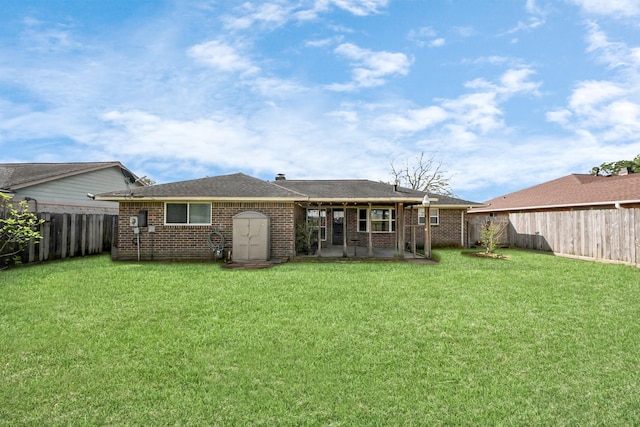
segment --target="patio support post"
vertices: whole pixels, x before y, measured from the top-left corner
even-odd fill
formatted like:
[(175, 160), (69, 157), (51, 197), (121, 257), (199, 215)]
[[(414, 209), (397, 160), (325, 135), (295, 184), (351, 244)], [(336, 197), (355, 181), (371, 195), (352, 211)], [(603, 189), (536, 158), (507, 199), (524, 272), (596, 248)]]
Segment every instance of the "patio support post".
[(320, 257), (322, 256), (321, 232), (322, 212), (321, 203), (319, 203), (318, 206), (318, 222), (317, 239), (318, 247), (317, 252), (317, 256)]
[(427, 203), (425, 206), (425, 234), (424, 232), (425, 237), (424, 248), (426, 258), (431, 258), (431, 235), (430, 212), (430, 204)]
[(347, 258), (347, 253), (348, 247), (347, 243), (348, 239), (347, 232), (347, 203), (343, 203), (343, 222), (342, 226), (343, 230), (343, 257)]
[(411, 244), (412, 252), (415, 259), (416, 256), (416, 225), (414, 225), (414, 211), (417, 209), (413, 209), (416, 207), (412, 207), (411, 212), (411, 219), (410, 223), (411, 235)]
[(404, 204), (401, 202), (396, 204), (396, 255), (402, 257), (404, 256), (405, 237), (405, 233)]
[(371, 259), (373, 256), (373, 242), (372, 240), (373, 238), (371, 218), (372, 212), (372, 206), (371, 202), (369, 202), (368, 207), (368, 213), (367, 217), (368, 225), (368, 255)]

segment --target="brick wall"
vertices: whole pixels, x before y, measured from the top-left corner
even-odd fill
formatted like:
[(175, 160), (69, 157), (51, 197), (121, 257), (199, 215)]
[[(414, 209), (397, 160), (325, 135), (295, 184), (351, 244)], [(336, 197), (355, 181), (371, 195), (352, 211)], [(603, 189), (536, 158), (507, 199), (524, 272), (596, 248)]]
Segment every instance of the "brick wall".
[[(347, 242), (349, 246), (354, 245), (352, 239), (357, 239), (357, 246), (364, 247), (368, 247), (369, 232), (362, 232), (358, 231), (358, 209), (347, 209)], [(374, 232), (372, 235), (372, 247), (395, 247), (396, 237), (395, 232)]]
[[(467, 237), (467, 217), (466, 210), (458, 209), (445, 209), (439, 208), (439, 224), (431, 226), (432, 247), (440, 247), (453, 246), (460, 247), (462, 239), (461, 233), (464, 233), (464, 247), (468, 246)], [(418, 226), (415, 231), (417, 245), (424, 246), (424, 226)], [(407, 233), (406, 238), (407, 242), (411, 242), (411, 232), (410, 227), (407, 227)], [(464, 230), (461, 230), (461, 215), (464, 215)], [(411, 217), (411, 212), (407, 210), (407, 222)], [(413, 213), (414, 222), (417, 221), (417, 212)]]
[(215, 259), (207, 240), (210, 232), (214, 229), (222, 233), (225, 238), (225, 250), (231, 250), (232, 240), (233, 216), (241, 212), (250, 211), (261, 212), (270, 218), (270, 248), (272, 258), (284, 258), (294, 255), (294, 203), (242, 203), (220, 202), (212, 203), (212, 225), (164, 225), (164, 202), (121, 202), (119, 210), (119, 244), (113, 259), (128, 260), (135, 260), (138, 256), (137, 235), (134, 234), (134, 228), (129, 225), (129, 217), (137, 215), (140, 210), (148, 210), (148, 226), (155, 226), (155, 233), (149, 233), (149, 227), (140, 227), (140, 259), (145, 260), (204, 260)]

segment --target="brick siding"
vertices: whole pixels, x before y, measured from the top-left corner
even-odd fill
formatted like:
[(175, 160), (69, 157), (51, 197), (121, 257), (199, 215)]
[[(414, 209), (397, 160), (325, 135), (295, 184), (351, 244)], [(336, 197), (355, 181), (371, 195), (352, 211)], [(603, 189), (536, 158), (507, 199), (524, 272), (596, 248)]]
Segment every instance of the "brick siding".
[[(137, 236), (129, 223), (129, 217), (138, 215), (139, 211), (144, 210), (148, 212), (148, 227), (140, 227), (140, 260), (213, 260), (214, 255), (209, 246), (208, 237), (211, 231), (215, 229), (223, 234), (226, 243), (225, 250), (231, 250), (232, 246), (233, 217), (241, 212), (254, 211), (264, 214), (270, 218), (270, 252), (272, 258), (287, 258), (295, 256), (295, 221), (304, 221), (304, 210), (292, 203), (256, 203), (216, 202), (212, 203), (212, 225), (164, 225), (164, 202), (120, 202), (118, 225), (118, 244), (112, 258), (122, 260), (136, 260), (138, 256)], [(465, 227), (464, 238), (467, 246), (466, 225), (466, 214), (465, 210), (439, 209), (440, 223), (431, 227), (433, 247), (444, 246), (461, 246), (461, 212), (464, 212)], [(349, 208), (345, 210), (347, 225), (347, 241), (349, 246), (354, 245), (352, 239), (357, 239), (357, 246), (368, 247), (369, 233), (357, 231), (357, 209)], [(374, 247), (394, 247), (396, 240), (395, 233), (372, 233), (372, 242)], [(424, 246), (424, 226), (415, 226), (416, 243), (420, 246)], [(405, 224), (417, 223), (417, 213), (407, 209), (405, 213)], [(327, 215), (327, 242), (322, 244), (331, 244), (331, 216)], [(409, 244), (412, 234), (412, 227), (406, 226), (405, 241)], [(149, 233), (149, 226), (155, 226), (155, 233)]]
[[(270, 220), (270, 249), (272, 258), (286, 258), (294, 255), (294, 203), (244, 203), (216, 202), (212, 203), (212, 225), (164, 225), (164, 202), (120, 202), (118, 226), (119, 232), (119, 243), (113, 259), (126, 260), (135, 260), (138, 256), (137, 237), (134, 233), (134, 227), (129, 226), (129, 217), (137, 215), (140, 210), (148, 210), (148, 227), (140, 227), (140, 259), (145, 260), (206, 260), (215, 259), (208, 242), (208, 236), (213, 229), (222, 233), (225, 239), (225, 250), (231, 250), (232, 240), (233, 217), (240, 212), (255, 211), (267, 215)], [(149, 226), (155, 226), (155, 233), (149, 233)]]
[[(468, 246), (467, 237), (468, 220), (466, 210), (458, 209), (445, 209), (439, 208), (439, 224), (431, 226), (432, 247), (446, 247), (450, 246), (461, 247), (462, 238), (461, 233), (464, 233), (464, 247)], [(424, 246), (424, 226), (420, 226), (416, 228), (416, 241), (418, 245)], [(411, 232), (410, 227), (407, 227), (406, 241), (410, 242), (411, 236)], [(461, 230), (461, 215), (464, 215), (464, 230)], [(411, 213), (407, 211), (407, 223), (411, 217)], [(414, 221), (418, 214), (413, 212)]]

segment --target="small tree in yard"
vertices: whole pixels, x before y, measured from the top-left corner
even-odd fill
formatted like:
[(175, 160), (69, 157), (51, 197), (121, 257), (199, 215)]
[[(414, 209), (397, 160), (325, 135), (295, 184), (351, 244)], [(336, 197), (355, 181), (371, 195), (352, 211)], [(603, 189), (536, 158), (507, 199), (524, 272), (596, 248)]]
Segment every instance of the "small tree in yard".
[(0, 270), (6, 269), (11, 262), (21, 253), (27, 243), (33, 239), (37, 240), (41, 239), (41, 235), (35, 228), (45, 221), (38, 219), (36, 215), (28, 211), (27, 201), (23, 200), (15, 206), (12, 202), (12, 197), (0, 192)]
[(507, 222), (500, 221), (493, 219), (489, 218), (485, 223), (482, 228), (480, 232), (480, 242), (486, 249), (485, 254), (493, 254), (502, 237), (503, 237), (506, 229)]

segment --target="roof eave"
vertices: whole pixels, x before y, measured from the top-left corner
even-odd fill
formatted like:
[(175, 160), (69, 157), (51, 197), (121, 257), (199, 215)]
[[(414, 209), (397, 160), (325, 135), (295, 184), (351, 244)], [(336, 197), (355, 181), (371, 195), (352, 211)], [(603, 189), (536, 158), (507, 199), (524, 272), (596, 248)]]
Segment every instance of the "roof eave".
[(594, 202), (584, 203), (558, 204), (554, 205), (541, 205), (533, 206), (513, 207), (497, 208), (491, 209), (489, 204), (488, 208), (473, 209), (469, 212), (471, 213), (507, 212), (512, 211), (532, 210), (553, 209), (569, 208), (574, 207), (579, 208), (593, 206), (614, 206), (617, 204), (635, 204), (640, 203), (640, 200), (613, 200), (611, 201)]
[(11, 185), (10, 190), (14, 191), (49, 182), (64, 178), (78, 175), (99, 170), (106, 169), (113, 167), (117, 167), (125, 171), (135, 179), (139, 178), (119, 162), (109, 162), (101, 165), (79, 170), (64, 173), (36, 180), (24, 182), (22, 183)]
[(476, 204), (443, 204), (431, 203), (431, 207), (435, 208), (448, 209), (468, 209), (479, 206)]
[(334, 204), (339, 204), (343, 203), (352, 204), (357, 203), (362, 204), (366, 204), (370, 203), (374, 204), (379, 203), (422, 203), (423, 198), (363, 198), (359, 197), (333, 198), (324, 198), (310, 197), (307, 201), (311, 203)]
[(94, 200), (103, 201), (132, 202), (133, 201), (161, 201), (165, 202), (178, 201), (200, 201), (211, 202), (215, 201), (232, 202), (296, 202), (301, 201), (301, 197), (222, 197), (200, 196), (138, 196), (134, 195), (118, 196), (102, 196), (96, 195)]

